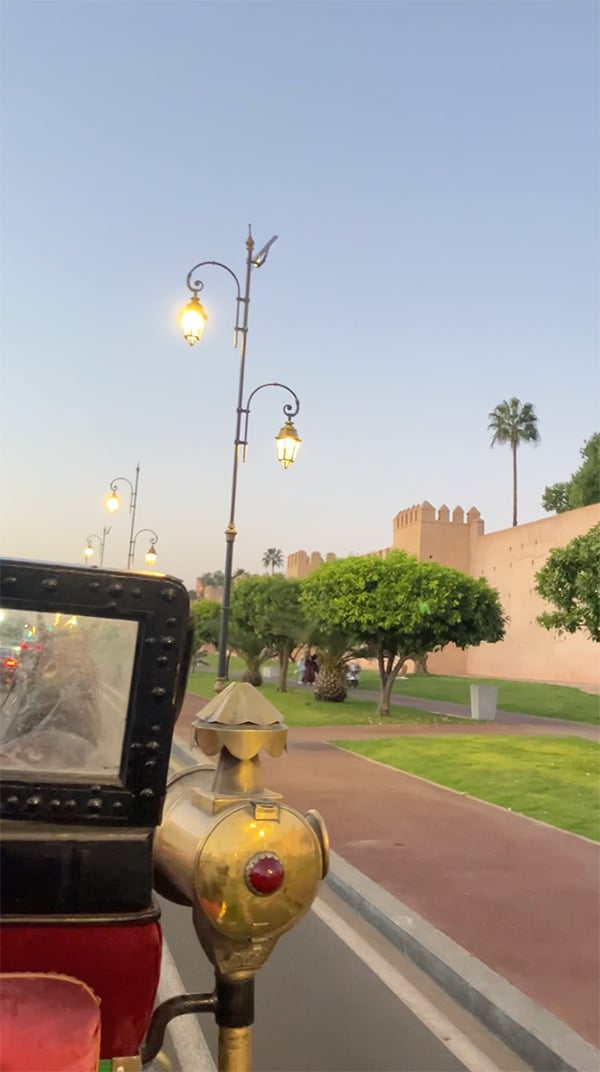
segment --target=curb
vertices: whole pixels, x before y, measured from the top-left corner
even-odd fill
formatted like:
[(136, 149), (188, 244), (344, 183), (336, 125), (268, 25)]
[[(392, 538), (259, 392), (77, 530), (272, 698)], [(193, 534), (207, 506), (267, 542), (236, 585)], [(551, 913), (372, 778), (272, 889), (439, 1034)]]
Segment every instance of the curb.
[(444, 989), (449, 995), (497, 1036), (537, 1072), (596, 1072), (600, 1066), (600, 1052), (573, 1030), (417, 914), (332, 851), (330, 872), (325, 881), (328, 886), (396, 947)]

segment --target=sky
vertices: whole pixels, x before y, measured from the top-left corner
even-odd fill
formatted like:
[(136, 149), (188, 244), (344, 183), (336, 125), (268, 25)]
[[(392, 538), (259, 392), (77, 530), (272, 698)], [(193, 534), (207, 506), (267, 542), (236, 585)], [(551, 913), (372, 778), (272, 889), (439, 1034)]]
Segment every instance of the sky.
[[(303, 441), (296, 464), (284, 472), (275, 459), (274, 438), (283, 421), (284, 391), (261, 390), (251, 408), (248, 458), (238, 477), (236, 566), (258, 572), (265, 548), (359, 554), (390, 545), (393, 515), (419, 501), (480, 509), (488, 532), (511, 524), (511, 461), (508, 447), (489, 448), (488, 413), (511, 395), (535, 404), (542, 443), (519, 452), (519, 520), (540, 518), (543, 488), (574, 473), (583, 441), (599, 428), (599, 5), (577, 1), (364, 2), (63, 2), (4, 0), (0, 8), (2, 61), (1, 186), (0, 550), (4, 555), (78, 563), (87, 537), (110, 525), (104, 565), (125, 567), (129, 532), (127, 485), (122, 484), (123, 509), (109, 517), (103, 505), (111, 479), (141, 470), (135, 527), (158, 533), (156, 568), (193, 583), (197, 574), (222, 568), (229, 508), (239, 356), (232, 346), (236, 289), (226, 271), (203, 269), (206, 334), (192, 350), (182, 337), (176, 315), (187, 300), (186, 274), (198, 261), (219, 260), (243, 278), (248, 223), (259, 247), (277, 233), (267, 263), (252, 275), (245, 391), (274, 380), (290, 385), (302, 402), (295, 424)], [(136, 565), (142, 568), (147, 534), (136, 544)]]

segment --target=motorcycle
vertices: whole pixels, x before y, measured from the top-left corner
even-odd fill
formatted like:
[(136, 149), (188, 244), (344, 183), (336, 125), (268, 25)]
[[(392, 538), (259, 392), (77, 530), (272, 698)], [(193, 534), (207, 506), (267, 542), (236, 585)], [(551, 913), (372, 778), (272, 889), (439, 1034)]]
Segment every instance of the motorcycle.
[(346, 682), (349, 688), (357, 688), (359, 684), (360, 666), (355, 663), (349, 663), (346, 668)]

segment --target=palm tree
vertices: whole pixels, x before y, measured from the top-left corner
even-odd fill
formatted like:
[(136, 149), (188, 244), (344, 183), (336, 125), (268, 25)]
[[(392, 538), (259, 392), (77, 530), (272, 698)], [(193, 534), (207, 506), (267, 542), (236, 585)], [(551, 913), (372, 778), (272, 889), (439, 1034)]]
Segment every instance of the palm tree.
[(283, 554), (281, 549), (274, 548), (270, 548), (265, 551), (262, 560), (262, 564), (267, 568), (271, 565), (271, 573), (273, 574), (276, 567), (280, 569), (283, 565)]
[(537, 426), (537, 418), (532, 403), (521, 403), (518, 398), (513, 397), (509, 400), (501, 402), (489, 415), (488, 430), (494, 432), (491, 443), (492, 448), (496, 443), (509, 443), (512, 451), (513, 465), (513, 526), (517, 526), (517, 450), (521, 442), (529, 442), (538, 443), (540, 438)]

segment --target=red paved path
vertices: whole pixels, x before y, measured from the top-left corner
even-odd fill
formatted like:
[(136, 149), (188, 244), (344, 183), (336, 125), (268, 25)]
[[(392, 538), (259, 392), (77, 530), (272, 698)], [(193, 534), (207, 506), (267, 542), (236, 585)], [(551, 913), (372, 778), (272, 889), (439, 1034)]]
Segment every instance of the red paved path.
[[(301, 810), (316, 807), (326, 818), (334, 851), (597, 1046), (600, 1042), (600, 857), (598, 845), (374, 763), (332, 747), (327, 740), (376, 736), (472, 733), (533, 734), (532, 726), (443, 726), (311, 727), (290, 729), (288, 754), (277, 760), (262, 756), (266, 784), (281, 791), (291, 804)], [(189, 694), (176, 730), (183, 744), (189, 745), (191, 720), (207, 701)]]

